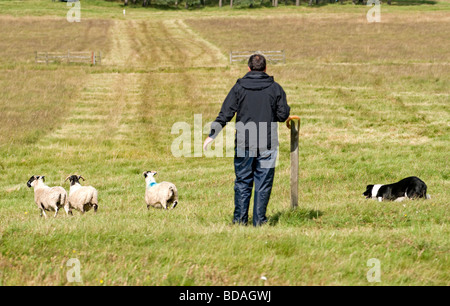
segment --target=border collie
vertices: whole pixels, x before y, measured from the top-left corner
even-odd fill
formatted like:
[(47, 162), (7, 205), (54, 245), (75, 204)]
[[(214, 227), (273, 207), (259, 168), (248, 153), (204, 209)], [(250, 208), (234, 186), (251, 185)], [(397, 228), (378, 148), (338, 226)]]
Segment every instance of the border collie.
[(417, 198), (421, 198), (430, 199), (430, 197), (427, 193), (427, 186), (420, 178), (413, 176), (403, 179), (397, 183), (382, 185), (383, 184), (368, 185), (365, 192), (362, 194), (368, 198), (377, 198), (380, 203), (383, 200), (397, 201), (401, 201), (408, 198), (414, 199)]

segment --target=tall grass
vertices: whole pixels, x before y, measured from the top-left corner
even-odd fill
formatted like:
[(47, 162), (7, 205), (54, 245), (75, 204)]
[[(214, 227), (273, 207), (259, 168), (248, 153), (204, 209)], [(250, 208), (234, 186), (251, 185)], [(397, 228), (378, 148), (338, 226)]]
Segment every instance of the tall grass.
[(74, 65), (70, 69), (53, 64), (49, 65), (35, 64), (35, 51), (55, 52), (68, 51), (101, 51), (106, 52), (109, 48), (107, 34), (111, 21), (88, 20), (79, 24), (70, 24), (64, 19), (49, 19), (33, 17), (17, 18), (2, 16), (0, 20), (0, 26), (2, 38), (0, 42), (0, 101), (0, 108), (2, 115), (0, 119), (0, 147), (14, 143), (32, 143), (56, 127), (62, 124), (74, 98), (87, 79), (84, 67)]
[[(137, 9), (128, 15), (129, 20), (84, 20), (99, 30), (76, 31), (71, 36), (86, 49), (97, 47), (104, 52), (104, 66), (98, 67), (65, 65), (37, 66), (24, 57), (11, 57), (0, 66), (2, 120), (0, 130), (0, 285), (78, 285), (67, 281), (67, 260), (79, 258), (83, 285), (367, 285), (368, 260), (375, 257), (381, 261), (381, 285), (449, 285), (449, 168), (448, 50), (445, 40), (449, 27), (444, 13), (429, 12), (426, 6), (420, 16), (400, 10), (389, 13), (390, 19), (369, 36), (353, 37), (352, 27), (362, 15), (349, 6), (346, 16), (334, 15), (326, 8), (287, 17), (288, 10), (270, 10), (271, 17), (259, 12), (253, 24), (260, 26), (266, 24), (284, 31), (268, 30), (251, 38), (247, 11), (233, 11), (233, 36), (224, 30), (231, 24), (225, 13), (210, 17), (213, 11), (176, 13)], [(194, 114), (201, 114), (205, 124), (214, 119), (228, 90), (246, 71), (245, 65), (227, 65), (226, 54), (231, 47), (260, 48), (259, 41), (263, 39), (274, 48), (282, 45), (288, 55), (287, 65), (270, 66), (268, 71), (285, 88), (293, 113), (302, 116), (300, 148), (300, 207), (294, 211), (289, 209), (289, 131), (280, 123), (280, 156), (272, 195), (268, 210), (269, 225), (258, 228), (231, 225), (234, 176), (232, 158), (173, 157), (170, 144), (178, 135), (170, 133), (174, 122), (184, 121), (193, 125)], [(41, 219), (26, 182), (32, 174), (47, 175), (47, 184), (68, 186), (63, 179), (74, 172), (82, 175), (99, 190), (99, 212), (68, 217), (61, 213), (57, 218)], [(432, 199), (397, 203), (365, 200), (361, 194), (368, 183), (390, 183), (410, 175), (417, 175), (427, 183)], [(173, 211), (147, 210), (144, 201), (144, 179), (141, 173), (146, 170), (158, 170), (157, 181), (172, 181), (179, 189), (181, 204)], [(36, 45), (46, 46), (34, 35), (25, 40), (19, 33), (45, 34), (31, 28), (26, 18), (14, 18), (15, 27), (0, 28), (0, 34), (9, 36), (7, 45), (31, 54)], [(58, 37), (48, 43), (48, 48), (71, 48), (58, 27), (46, 27), (46, 37)], [(89, 13), (107, 19), (117, 4), (108, 3), (103, 6), (85, 1)], [(296, 40), (297, 35), (285, 30), (288, 25), (301, 31), (302, 41)], [(52, 18), (41, 17), (35, 21), (47, 26), (53, 22)], [(427, 54), (422, 49), (423, 45), (437, 46)], [(415, 29), (420, 39), (409, 39)], [(53, 15), (53, 9), (35, 14)], [(346, 57), (334, 50), (348, 50)], [(1, 16), (0, 23), (12, 18)], [(340, 32), (345, 39), (336, 39)]]

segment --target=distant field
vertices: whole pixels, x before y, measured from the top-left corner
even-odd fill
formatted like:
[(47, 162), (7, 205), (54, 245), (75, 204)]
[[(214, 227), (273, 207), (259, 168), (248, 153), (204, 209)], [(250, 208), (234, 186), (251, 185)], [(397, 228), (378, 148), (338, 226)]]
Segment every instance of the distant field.
[[(66, 4), (48, 1), (0, 2), (0, 176), (0, 285), (79, 285), (66, 281), (67, 261), (72, 257), (80, 260), (83, 285), (450, 285), (449, 201), (450, 89), (450, 3), (386, 7), (380, 24), (366, 24), (364, 7), (352, 5), (248, 10), (212, 9), (185, 11), (128, 8), (124, 18), (119, 2), (83, 1), (82, 21), (77, 25), (65, 21)], [(289, 210), (289, 131), (280, 123), (280, 156), (268, 213), (270, 224), (261, 228), (232, 226), (234, 172), (231, 158), (173, 157), (170, 144), (180, 135), (170, 133), (174, 123), (182, 121), (194, 125), (194, 115), (202, 115), (203, 125), (214, 120), (229, 89), (246, 71), (246, 63), (229, 65), (227, 56), (231, 49), (285, 49), (288, 63), (269, 66), (268, 71), (286, 90), (292, 113), (302, 117), (300, 148), (300, 208)], [(83, 175), (100, 193), (99, 213), (66, 217), (62, 211), (56, 219), (41, 219), (26, 182), (31, 175), (46, 175), (48, 184), (69, 187), (64, 178), (75, 173)], [(395, 203), (368, 201), (361, 195), (368, 183), (392, 183), (412, 174), (426, 181), (432, 199)], [(180, 192), (180, 204), (174, 211), (146, 210), (144, 200), (144, 181), (142, 171), (158, 170), (157, 181), (174, 181)], [(102, 66), (33, 63), (34, 51), (97, 50), (104, 54)], [(381, 260), (381, 283), (369, 283), (366, 278), (369, 258)]]
[(107, 52), (109, 49), (108, 32), (111, 22), (100, 20), (90, 20), (77, 24), (70, 24), (62, 19), (57, 20), (39, 17), (15, 18), (15, 17), (0, 17), (0, 25), (2, 38), (0, 42), (0, 98), (0, 109), (2, 113), (0, 120), (0, 146), (10, 143), (33, 142), (62, 121), (79, 89), (85, 81), (87, 76), (83, 67), (62, 67), (55, 65), (48, 67), (34, 65), (36, 51), (100, 51)]
[(448, 41), (441, 37), (450, 36), (449, 17), (448, 12), (437, 11), (425, 15), (409, 14), (382, 14), (382, 22), (378, 24), (368, 23), (364, 14), (319, 14), (279, 16), (275, 15), (265, 18), (256, 17), (244, 18), (195, 18), (188, 19), (187, 23), (209, 40), (213, 42), (224, 51), (253, 49), (262, 50), (285, 50), (290, 63), (295, 62), (336, 63), (343, 62), (360, 63), (433, 62), (448, 62), (449, 56)]

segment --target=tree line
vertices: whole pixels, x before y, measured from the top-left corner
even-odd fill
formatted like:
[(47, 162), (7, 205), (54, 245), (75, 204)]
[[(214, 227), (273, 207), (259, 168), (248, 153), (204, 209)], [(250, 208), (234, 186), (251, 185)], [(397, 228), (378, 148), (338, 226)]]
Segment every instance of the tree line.
[[(345, 0), (122, 0), (125, 6), (131, 5), (135, 6), (139, 5), (145, 7), (151, 6), (174, 7), (174, 8), (183, 7), (187, 9), (190, 8), (210, 6), (216, 6), (221, 7), (225, 6), (236, 7), (271, 7), (269, 6), (277, 7), (281, 4), (286, 5), (294, 5), (299, 6), (303, 3), (310, 5), (316, 5), (339, 2), (339, 3), (343, 4)], [(348, 1), (352, 1), (353, 4), (360, 4), (365, 5), (368, 0), (346, 0)], [(391, 0), (387, 0), (388, 4), (391, 4)]]

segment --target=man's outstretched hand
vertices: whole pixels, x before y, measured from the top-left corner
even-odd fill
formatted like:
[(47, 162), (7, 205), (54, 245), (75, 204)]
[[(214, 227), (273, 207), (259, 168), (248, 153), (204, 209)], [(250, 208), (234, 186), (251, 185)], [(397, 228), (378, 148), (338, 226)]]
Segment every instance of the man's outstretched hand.
[(207, 151), (207, 146), (214, 141), (214, 139), (210, 137), (207, 137), (204, 142), (203, 147), (204, 151)]

